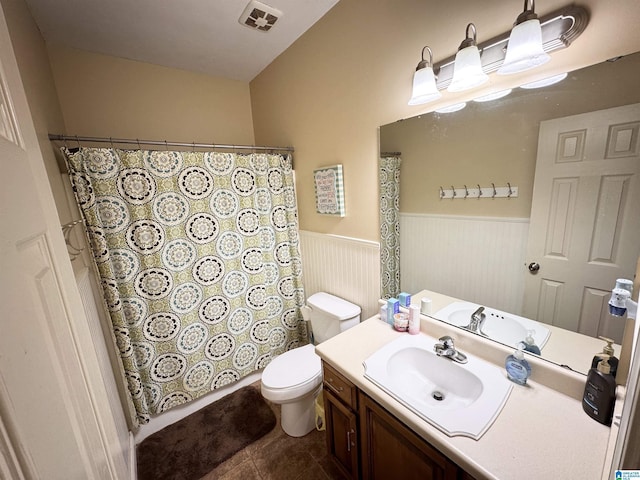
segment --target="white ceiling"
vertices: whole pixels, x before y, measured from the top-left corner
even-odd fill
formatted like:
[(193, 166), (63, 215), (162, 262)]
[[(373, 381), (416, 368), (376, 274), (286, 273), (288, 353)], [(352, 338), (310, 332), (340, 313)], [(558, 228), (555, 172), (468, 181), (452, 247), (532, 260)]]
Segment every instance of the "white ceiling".
[(254, 30), (240, 24), (238, 20), (250, 0), (25, 0), (46, 42), (58, 43), (83, 50), (249, 82), (339, 1), (337, 0), (265, 0), (261, 2), (284, 12), (269, 32)]

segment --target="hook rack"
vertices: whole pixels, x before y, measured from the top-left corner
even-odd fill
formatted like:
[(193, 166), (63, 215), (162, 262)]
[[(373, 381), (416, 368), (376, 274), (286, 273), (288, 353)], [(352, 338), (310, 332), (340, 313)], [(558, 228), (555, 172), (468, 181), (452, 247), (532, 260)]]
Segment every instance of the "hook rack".
[(477, 183), (475, 188), (468, 187), (465, 185), (461, 188), (456, 188), (452, 185), (449, 189), (444, 189), (441, 185), (439, 188), (439, 199), (454, 199), (507, 198), (514, 198), (518, 197), (518, 186), (512, 186), (508, 181), (506, 186), (497, 186), (493, 183), (486, 187), (482, 187)]

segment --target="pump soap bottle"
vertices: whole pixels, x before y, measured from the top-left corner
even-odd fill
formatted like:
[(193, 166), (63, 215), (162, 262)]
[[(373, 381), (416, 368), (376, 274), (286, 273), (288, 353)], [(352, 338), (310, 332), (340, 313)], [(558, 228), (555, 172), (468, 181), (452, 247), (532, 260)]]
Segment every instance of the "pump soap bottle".
[(523, 343), (522, 341), (524, 350), (537, 355), (541, 355), (541, 349), (535, 344), (534, 335), (536, 330), (527, 330), (527, 335)]
[(594, 355), (591, 366), (592, 369), (596, 368), (598, 364), (602, 361), (602, 355), (610, 356), (608, 362), (610, 366), (610, 373), (615, 379), (616, 375), (619, 361), (614, 355), (613, 340), (602, 336), (598, 337), (606, 342), (601, 353)]
[(582, 402), (583, 410), (591, 417), (597, 421), (610, 427), (615, 403), (615, 393), (616, 383), (613, 377), (610, 373), (609, 356), (602, 353), (600, 356), (602, 360), (598, 363), (596, 368), (591, 368), (588, 373)]
[(525, 385), (531, 373), (531, 367), (526, 359), (524, 358), (523, 347), (522, 343), (520, 343), (514, 353), (510, 355), (506, 358), (505, 365), (508, 379), (520, 385)]

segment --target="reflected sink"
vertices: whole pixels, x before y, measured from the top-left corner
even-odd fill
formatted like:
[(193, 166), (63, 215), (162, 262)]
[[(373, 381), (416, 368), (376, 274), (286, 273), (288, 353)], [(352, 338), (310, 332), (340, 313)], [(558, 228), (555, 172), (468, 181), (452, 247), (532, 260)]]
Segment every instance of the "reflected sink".
[[(550, 335), (550, 330), (542, 324), (533, 320), (491, 308), (484, 307), (485, 320), (482, 330), (487, 337), (510, 346), (516, 347), (518, 343), (524, 341), (528, 330), (535, 330), (534, 336), (535, 344), (542, 350)], [(464, 327), (468, 325), (472, 315), (481, 305), (468, 302), (454, 302), (435, 313), (433, 317), (459, 327)]]
[(467, 355), (469, 361), (465, 364), (460, 364), (434, 354), (434, 346), (438, 341), (423, 334), (413, 336), (404, 335), (386, 345), (364, 361), (365, 377), (422, 418), (450, 436), (465, 436), (478, 440), (491, 425), (503, 407), (513, 386), (499, 368), (472, 355)]

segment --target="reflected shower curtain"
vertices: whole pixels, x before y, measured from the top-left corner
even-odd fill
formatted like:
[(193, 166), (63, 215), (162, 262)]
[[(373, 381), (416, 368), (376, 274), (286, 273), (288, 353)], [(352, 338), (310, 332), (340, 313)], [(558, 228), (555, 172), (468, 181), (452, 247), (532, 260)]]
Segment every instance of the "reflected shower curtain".
[(381, 296), (386, 299), (396, 297), (400, 292), (400, 244), (399, 205), (400, 183), (400, 171), (401, 159), (397, 157), (381, 157), (379, 167), (380, 214), (381, 264)]
[(139, 423), (148, 423), (149, 416), (183, 404), (265, 367), (277, 355), (307, 342), (306, 330), (298, 309), (303, 304), (296, 201), (290, 157), (268, 154), (126, 150), (110, 148), (64, 149), (76, 197), (86, 224), (103, 291)]

